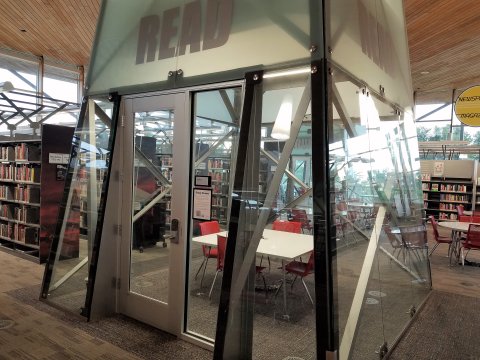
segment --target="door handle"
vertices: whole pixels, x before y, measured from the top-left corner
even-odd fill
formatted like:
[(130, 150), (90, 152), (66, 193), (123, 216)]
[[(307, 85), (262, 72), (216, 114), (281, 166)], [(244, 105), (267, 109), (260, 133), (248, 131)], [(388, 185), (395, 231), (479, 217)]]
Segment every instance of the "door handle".
[(179, 220), (177, 219), (172, 219), (171, 226), (171, 233), (172, 237), (170, 241), (173, 243), (178, 244), (179, 242), (179, 236), (180, 231)]

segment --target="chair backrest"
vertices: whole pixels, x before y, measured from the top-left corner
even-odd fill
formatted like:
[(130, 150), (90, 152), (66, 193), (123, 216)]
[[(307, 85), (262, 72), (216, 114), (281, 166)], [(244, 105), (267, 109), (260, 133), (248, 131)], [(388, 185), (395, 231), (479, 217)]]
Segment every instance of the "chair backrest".
[(310, 254), (304, 274), (307, 275), (312, 272), (313, 272), (314, 268), (314, 252), (312, 251), (311, 250)]
[(302, 209), (293, 209), (291, 210), (292, 220), (295, 221), (299, 222), (302, 224), (302, 228), (305, 228), (309, 230), (313, 227), (312, 226), (306, 212), (306, 210)]
[(464, 214), (464, 209), (463, 205), (457, 205), (456, 208), (458, 217), (459, 216), (463, 216)]
[(480, 223), (480, 216), (474, 216), (462, 215), (464, 216), (459, 216), (459, 221), (461, 222), (465, 222)]
[[(218, 221), (209, 221), (205, 222), (199, 223), (200, 233), (202, 235), (206, 235), (213, 234), (217, 233), (221, 231)], [(209, 257), (214, 257), (211, 253), (211, 247), (204, 245), (202, 245), (202, 250), (204, 254), (204, 256)]]
[(388, 225), (384, 225), (384, 229), (385, 233), (393, 248), (397, 249), (402, 247), (402, 243), (398, 237), (394, 234), (393, 234), (390, 226)]
[(301, 222), (308, 221), (308, 219), (306, 211), (302, 209), (292, 209), (291, 212), (293, 220)]
[(301, 233), (302, 231), (302, 226), (301, 222), (295, 221), (294, 221), (275, 220), (272, 225), (272, 229), (275, 230), (288, 232), (295, 233)]
[(480, 224), (470, 224), (469, 227), (466, 238), (465, 243), (469, 246), (480, 248)]
[(402, 239), (407, 247), (418, 247), (422, 248), (426, 246), (427, 242), (427, 236), (426, 229), (425, 225), (421, 224), (414, 225), (402, 226), (400, 228)]
[(199, 224), (200, 230), (201, 235), (205, 235), (217, 233), (221, 231), (220, 228), (218, 221), (206, 221), (208, 222), (203, 222)]
[(433, 215), (430, 215), (429, 218), (430, 221), (432, 226), (435, 240), (438, 241), (439, 235), (437, 224), (437, 223)]
[(217, 262), (217, 270), (223, 270), (224, 266), (226, 247), (227, 238), (225, 236), (217, 235), (217, 247), (218, 251)]

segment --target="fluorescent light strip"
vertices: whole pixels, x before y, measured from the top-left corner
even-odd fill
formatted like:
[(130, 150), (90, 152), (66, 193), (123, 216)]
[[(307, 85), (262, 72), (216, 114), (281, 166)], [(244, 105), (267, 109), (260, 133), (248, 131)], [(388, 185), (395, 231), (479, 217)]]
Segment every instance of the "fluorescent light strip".
[(309, 66), (305, 68), (301, 68), (283, 71), (268, 73), (264, 74), (263, 77), (265, 79), (278, 77), (295, 75), (307, 73), (310, 73), (311, 70)]

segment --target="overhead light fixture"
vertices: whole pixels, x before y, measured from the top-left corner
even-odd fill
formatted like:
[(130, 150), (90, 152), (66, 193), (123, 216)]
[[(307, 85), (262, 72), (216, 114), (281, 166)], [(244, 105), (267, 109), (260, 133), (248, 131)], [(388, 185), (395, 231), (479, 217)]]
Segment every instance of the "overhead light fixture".
[(5, 92), (12, 91), (14, 88), (13, 84), (11, 82), (8, 81), (0, 83), (0, 93)]
[(291, 122), (293, 109), (293, 103), (292, 99), (290, 95), (286, 95), (283, 99), (273, 127), (271, 133), (271, 137), (278, 140), (285, 140), (289, 139), (290, 135)]
[(299, 68), (282, 71), (273, 72), (269, 73), (265, 73), (263, 76), (264, 79), (280, 77), (295, 75), (308, 73), (312, 72), (310, 67), (302, 67), (304, 68)]
[(368, 110), (367, 93), (365, 88), (363, 88), (358, 91), (359, 96), (359, 104), (360, 118), (360, 122), (362, 126), (367, 126), (368, 120)]
[(359, 99), (360, 121), (361, 125), (369, 129), (378, 129), (380, 126), (380, 121), (379, 114), (372, 97), (365, 88), (359, 90)]

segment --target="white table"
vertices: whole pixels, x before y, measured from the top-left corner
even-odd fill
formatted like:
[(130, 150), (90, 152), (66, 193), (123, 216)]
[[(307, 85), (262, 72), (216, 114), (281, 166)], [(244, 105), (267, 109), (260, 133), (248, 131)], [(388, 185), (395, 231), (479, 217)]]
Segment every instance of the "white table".
[[(313, 235), (294, 233), (268, 229), (264, 229), (262, 239), (261, 239), (257, 250), (257, 254), (280, 258), (282, 262), (283, 278), (283, 287), (284, 313), (288, 318), (286, 306), (286, 283), (285, 260), (291, 260), (306, 254), (313, 250)], [(217, 235), (227, 236), (227, 231), (223, 232), (200, 236), (192, 238), (192, 241), (203, 245), (215, 247), (217, 246)]]
[(439, 226), (445, 228), (452, 230), (452, 244), (451, 249), (449, 255), (451, 262), (451, 257), (454, 250), (456, 255), (458, 259), (458, 253), (460, 242), (461, 233), (465, 233), (468, 232), (469, 225), (473, 223), (468, 222), (450, 221), (445, 221), (437, 223)]

